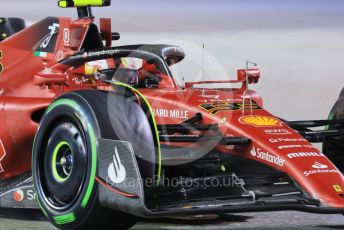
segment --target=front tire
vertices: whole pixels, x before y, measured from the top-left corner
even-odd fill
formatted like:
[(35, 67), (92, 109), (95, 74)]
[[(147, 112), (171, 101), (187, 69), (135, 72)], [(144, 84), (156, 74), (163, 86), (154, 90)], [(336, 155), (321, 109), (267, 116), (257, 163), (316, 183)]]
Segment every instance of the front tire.
[[(102, 138), (119, 139), (120, 131), (113, 130), (110, 121), (134, 126), (125, 128), (134, 129), (137, 125), (134, 120), (140, 121), (144, 128), (141, 133), (146, 139), (140, 141), (130, 140), (124, 140), (134, 142), (134, 148), (140, 148), (151, 154), (150, 160), (154, 161), (155, 157), (154, 141), (151, 133), (147, 131), (150, 127), (140, 107), (133, 101), (128, 101), (124, 96), (120, 94), (89, 90), (70, 93), (64, 95), (53, 102), (46, 111), (36, 135), (33, 150), (33, 161), (32, 169), (35, 188), (40, 206), (47, 217), (58, 229), (127, 229), (135, 224), (135, 218), (131, 215), (101, 207), (99, 202), (98, 185), (95, 181), (98, 169), (97, 156), (97, 139)], [(155, 169), (155, 164), (141, 159), (139, 164), (142, 177), (154, 177)], [(118, 109), (119, 105), (125, 111), (131, 111), (131, 116), (117, 116), (113, 108), (117, 109), (117, 113), (122, 114)], [(110, 105), (107, 109), (109, 94), (111, 98)], [(125, 120), (130, 118), (130, 122)], [(140, 143), (145, 143), (143, 147)]]

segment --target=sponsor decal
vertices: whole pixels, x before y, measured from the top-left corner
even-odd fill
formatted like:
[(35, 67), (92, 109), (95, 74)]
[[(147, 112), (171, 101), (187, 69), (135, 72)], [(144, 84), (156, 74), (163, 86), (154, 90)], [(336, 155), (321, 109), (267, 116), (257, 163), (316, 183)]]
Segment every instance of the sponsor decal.
[(110, 50), (105, 50), (93, 52), (90, 52), (86, 53), (86, 57), (97, 57), (105, 55), (113, 56), (112, 55), (120, 53), (119, 49), (108, 49)]
[(55, 23), (52, 24), (52, 25), (47, 28), (50, 30), (50, 34), (48, 35), (47, 36), (43, 41), (40, 47), (41, 48), (45, 49), (46, 48), (47, 48), (51, 40), (54, 35), (54, 34), (58, 32), (59, 24)]
[(115, 153), (113, 156), (113, 162), (109, 165), (108, 170), (108, 175), (111, 181), (116, 184), (122, 183), (125, 180), (126, 176), (126, 170), (121, 161), (120, 157), (118, 153), (117, 146), (115, 149)]
[(82, 79), (76, 78), (72, 78), (72, 80), (75, 84), (79, 85), (89, 82), (89, 79), (84, 77), (80, 78)]
[(36, 200), (36, 193), (32, 190), (28, 190), (26, 194), (26, 199), (30, 201)]
[(319, 169), (324, 169), (328, 168), (328, 166), (320, 163), (319, 162), (315, 162), (312, 166), (312, 168)]
[(318, 163), (320, 162), (315, 162), (312, 166), (313, 169), (311, 170), (305, 171), (304, 174), (307, 177), (316, 174), (325, 174), (340, 173), (340, 171), (336, 169), (328, 169), (328, 166), (324, 164)]
[(282, 146), (278, 146), (278, 149), (282, 149), (295, 148), (300, 148), (303, 146), (301, 145), (286, 145)]
[(250, 152), (250, 153), (253, 157), (261, 159), (266, 161), (277, 165), (283, 167), (284, 165), (285, 160), (284, 160), (280, 157), (279, 156), (275, 156), (271, 154), (268, 152), (261, 151), (261, 149), (259, 148), (256, 149), (253, 147)]
[(59, 61), (64, 59), (64, 52), (61, 50), (59, 50), (56, 55), (55, 58), (56, 61)]
[(291, 134), (291, 132), (286, 129), (266, 129), (263, 131), (267, 134), (276, 135), (284, 135)]
[(180, 109), (169, 110), (165, 109), (153, 109), (153, 113), (155, 117), (166, 118), (176, 118), (185, 119), (189, 118), (189, 111), (184, 110)]
[(5, 158), (6, 154), (6, 152), (3, 144), (1, 138), (0, 141), (0, 173), (4, 172), (4, 170), (2, 166), (1, 161)]
[(19, 202), (23, 201), (24, 197), (24, 193), (22, 189), (18, 189), (14, 191), (12, 195), (13, 199), (17, 202)]
[[(219, 112), (222, 111), (227, 111), (242, 110), (243, 108), (243, 103), (241, 102), (236, 103), (223, 101), (218, 101), (220, 102), (211, 103), (207, 103), (199, 105), (200, 107), (208, 112), (212, 115), (214, 115)], [(252, 104), (252, 109), (256, 110), (257, 109), (262, 109), (255, 103)], [(244, 106), (245, 109), (251, 109), (251, 107), (249, 103), (247, 105), (247, 102)]]
[(24, 193), (23, 189), (19, 188), (12, 193), (12, 195), (13, 199), (17, 202), (21, 202), (25, 200), (32, 201), (36, 200), (36, 193), (32, 190), (31, 189), (27, 190)]
[(67, 45), (69, 45), (70, 39), (70, 30), (67, 28), (65, 28), (63, 32), (63, 39), (65, 47)]
[(275, 127), (282, 126), (282, 122), (275, 118), (267, 116), (256, 116), (252, 115), (250, 116), (246, 116), (242, 117), (239, 119), (240, 123), (250, 125), (257, 127)]
[(48, 75), (52, 74), (52, 69), (47, 67), (46, 66), (42, 72), (44, 74)]
[(299, 152), (295, 153), (291, 153), (287, 154), (288, 158), (291, 159), (295, 158), (310, 157), (324, 157), (324, 154), (319, 152)]
[(271, 143), (286, 142), (307, 142), (307, 140), (302, 138), (273, 138), (269, 139), (270, 144)]
[(4, 89), (0, 89), (0, 96), (6, 91)]
[(340, 187), (342, 186), (337, 185), (333, 185), (334, 190), (337, 192), (343, 192), (342, 188)]

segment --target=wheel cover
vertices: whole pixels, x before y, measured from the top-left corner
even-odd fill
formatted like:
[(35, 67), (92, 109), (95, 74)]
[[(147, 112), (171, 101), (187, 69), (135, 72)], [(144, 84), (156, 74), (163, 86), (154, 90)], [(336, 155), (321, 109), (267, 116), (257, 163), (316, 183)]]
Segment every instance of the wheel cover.
[(42, 189), (44, 198), (50, 207), (60, 210), (67, 209), (73, 205), (80, 196), (81, 191), (85, 181), (87, 165), (87, 157), (85, 139), (84, 135), (79, 125), (74, 122), (76, 121), (65, 120), (54, 127), (49, 137), (45, 153), (40, 166), (42, 172), (41, 177)]

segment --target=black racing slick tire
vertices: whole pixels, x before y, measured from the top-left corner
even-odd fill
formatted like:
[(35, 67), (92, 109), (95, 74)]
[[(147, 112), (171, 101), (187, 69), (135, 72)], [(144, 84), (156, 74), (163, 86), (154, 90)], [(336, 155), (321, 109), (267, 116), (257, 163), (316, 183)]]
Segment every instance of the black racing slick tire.
[[(323, 152), (343, 173), (344, 169), (344, 136), (341, 136), (337, 137), (327, 138), (323, 143)], [(344, 88), (343, 88), (338, 99), (331, 110), (328, 119), (331, 120), (340, 119), (344, 119)], [(326, 127), (326, 129), (331, 130), (340, 128), (344, 128), (343, 126), (340, 126), (330, 125)]]
[[(135, 101), (127, 99), (124, 95), (94, 90), (84, 90), (65, 94), (55, 100), (47, 109), (42, 119), (34, 141), (33, 150), (32, 169), (34, 184), (39, 204), (46, 217), (59, 229), (127, 229), (135, 224), (136, 219), (131, 215), (101, 207), (99, 200), (99, 185), (96, 180), (98, 172), (97, 154), (99, 138), (130, 141), (134, 150), (139, 148), (147, 154), (143, 159), (137, 159), (142, 178), (155, 178), (155, 150), (152, 131), (146, 115)], [(131, 132), (136, 132), (140, 137), (138, 141)]]

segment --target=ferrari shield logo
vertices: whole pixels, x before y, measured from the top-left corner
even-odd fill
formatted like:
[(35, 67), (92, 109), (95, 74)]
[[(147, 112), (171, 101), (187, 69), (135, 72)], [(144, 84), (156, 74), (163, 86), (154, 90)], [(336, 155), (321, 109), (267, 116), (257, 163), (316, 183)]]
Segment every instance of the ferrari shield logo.
[(342, 188), (338, 185), (333, 185), (334, 190), (337, 192), (343, 192)]

